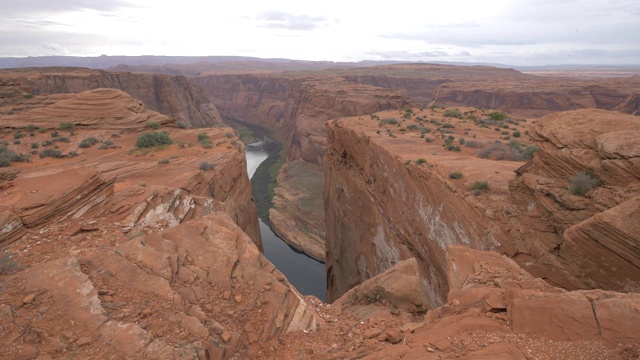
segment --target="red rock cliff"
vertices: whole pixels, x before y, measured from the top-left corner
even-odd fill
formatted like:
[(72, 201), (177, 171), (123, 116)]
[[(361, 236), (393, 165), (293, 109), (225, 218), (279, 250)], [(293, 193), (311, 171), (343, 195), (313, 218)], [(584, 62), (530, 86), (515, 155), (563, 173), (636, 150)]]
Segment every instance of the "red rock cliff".
[(23, 92), (29, 92), (42, 95), (62, 93), (75, 93), (98, 88), (113, 88), (121, 90), (142, 101), (147, 108), (172, 117), (178, 121), (182, 121), (194, 126), (202, 127), (209, 126), (223, 126), (222, 121), (218, 112), (201, 88), (190, 82), (185, 77), (154, 74), (142, 74), (123, 72), (114, 72), (76, 68), (44, 68), (40, 69), (9, 69), (0, 71), (0, 80), (5, 84), (9, 82), (22, 86)]

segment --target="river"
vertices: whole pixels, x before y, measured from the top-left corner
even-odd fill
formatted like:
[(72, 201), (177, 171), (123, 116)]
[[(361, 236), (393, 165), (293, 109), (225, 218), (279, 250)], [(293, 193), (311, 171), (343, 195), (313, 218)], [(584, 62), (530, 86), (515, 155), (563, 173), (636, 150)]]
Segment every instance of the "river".
[[(325, 264), (316, 260), (297, 250), (291, 247), (274, 233), (262, 220), (259, 220), (261, 234), (265, 255), (287, 278), (292, 285), (303, 295), (313, 295), (326, 302), (326, 273)], [(267, 141), (261, 140), (246, 146), (246, 152), (247, 170), (250, 178), (252, 178), (258, 167), (269, 155), (267, 148), (274, 148), (267, 146)]]

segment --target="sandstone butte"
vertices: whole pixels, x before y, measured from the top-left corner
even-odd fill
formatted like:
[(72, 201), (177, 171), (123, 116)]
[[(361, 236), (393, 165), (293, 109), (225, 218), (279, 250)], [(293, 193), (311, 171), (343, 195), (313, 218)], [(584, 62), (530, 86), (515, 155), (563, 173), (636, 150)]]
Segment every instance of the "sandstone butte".
[[(325, 70), (302, 69), (298, 71), (277, 71), (277, 66), (267, 67), (263, 64), (247, 70), (248, 64), (227, 63), (221, 64), (183, 66), (143, 67), (139, 71), (177, 72), (194, 74), (189, 79), (204, 89), (223, 116), (248, 122), (274, 130), (274, 135), (283, 143), (286, 162), (279, 172), (277, 185), (269, 218), (275, 232), (291, 245), (318, 259), (324, 259), (324, 245), (327, 231), (324, 225), (322, 157), (327, 148), (325, 122), (330, 119), (370, 114), (377, 111), (429, 106), (435, 104), (452, 107), (461, 105), (502, 111), (518, 117), (537, 117), (559, 111), (587, 108), (598, 108), (636, 114), (638, 107), (637, 95), (640, 91), (640, 77), (631, 75), (619, 78), (548, 76), (525, 74), (515, 70), (483, 66), (461, 66), (426, 64), (409, 64), (336, 69), (329, 64), (324, 64)], [(136, 67), (122, 67), (135, 72)]]
[[(299, 294), (263, 255), (242, 146), (230, 128), (178, 129), (173, 118), (141, 108), (138, 101), (114, 89), (64, 95), (16, 96), (11, 83), (1, 109), (2, 140), (17, 154), (50, 147), (75, 157), (33, 157), (30, 163), (15, 162), (1, 171), (0, 240), (3, 244), (0, 301), (0, 357), (12, 359), (81, 358), (218, 359), (233, 358), (326, 359), (443, 359), (518, 359), (537, 358), (636, 359), (640, 353), (640, 298), (633, 291), (637, 278), (637, 212), (638, 148), (633, 139), (639, 119), (596, 109), (553, 114), (536, 122), (508, 122), (509, 132), (531, 133), (519, 148), (536, 143), (540, 150), (525, 167), (522, 161), (495, 161), (500, 152), (480, 160), (470, 148), (447, 152), (441, 145), (451, 133), (457, 143), (465, 130), (479, 142), (507, 136), (470, 120), (444, 118), (444, 109), (413, 110), (410, 115), (397, 110), (329, 122), (325, 161), (328, 259), (332, 305)], [(42, 123), (43, 132), (26, 129), (49, 107), (54, 121), (63, 117), (70, 104), (86, 104), (89, 109), (72, 132)], [(134, 141), (147, 129), (138, 119), (154, 119), (175, 143), (150, 150), (135, 150)], [(604, 183), (584, 197), (570, 194), (566, 187), (576, 170), (589, 170)], [(472, 194), (467, 187), (477, 179), (488, 179), (490, 190)], [(487, 121), (488, 111), (462, 107), (461, 111)], [(70, 140), (45, 145), (54, 130)], [(197, 143), (202, 132), (212, 141), (209, 149)], [(586, 246), (598, 250), (592, 259), (578, 251)], [(369, 230), (366, 216), (375, 216), (379, 223)], [(598, 278), (603, 271), (613, 271), (621, 277)], [(99, 142), (87, 148), (79, 144), (91, 137)], [(434, 128), (423, 139), (419, 124)], [(463, 178), (449, 179), (448, 173), (461, 170)], [(381, 121), (396, 116), (401, 126)], [(356, 253), (340, 259), (336, 250)]]

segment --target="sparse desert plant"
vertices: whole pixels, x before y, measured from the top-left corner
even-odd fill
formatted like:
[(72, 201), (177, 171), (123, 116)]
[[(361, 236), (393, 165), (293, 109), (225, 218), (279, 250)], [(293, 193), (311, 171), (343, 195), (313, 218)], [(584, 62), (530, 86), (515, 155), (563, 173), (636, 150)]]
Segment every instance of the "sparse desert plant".
[(34, 125), (30, 124), (25, 127), (25, 129), (26, 131), (31, 132), (35, 131), (36, 129)]
[(456, 171), (450, 172), (448, 176), (450, 180), (451, 179), (459, 179), (463, 177), (463, 173), (460, 171)]
[(145, 127), (148, 128), (152, 129), (157, 130), (161, 128), (161, 124), (159, 122), (153, 121), (149, 121), (145, 123)]
[(54, 149), (45, 149), (40, 152), (39, 155), (40, 158), (50, 157), (57, 158), (63, 158), (66, 156), (62, 154), (61, 151)]
[(59, 135), (58, 131), (53, 131), (50, 133), (52, 138), (58, 137)]
[(594, 176), (588, 173), (584, 172), (580, 172), (570, 179), (571, 183), (569, 189), (572, 194), (581, 196), (585, 196), (587, 192), (601, 185), (601, 181)]
[(487, 180), (478, 180), (480, 181), (475, 181), (469, 188), (475, 195), (479, 195), (482, 191), (488, 191), (489, 189), (489, 185)]
[(152, 132), (148, 133), (143, 133), (136, 141), (135, 146), (139, 148), (146, 148), (165, 145), (169, 145), (173, 143), (168, 133), (162, 132)]
[(31, 149), (35, 149), (39, 148), (40, 144), (36, 142), (32, 143), (31, 144)]
[(177, 127), (181, 129), (185, 129), (189, 127), (189, 124), (187, 122), (183, 121), (177, 121), (176, 124)]
[(163, 159), (158, 160), (158, 164), (163, 165), (171, 163), (169, 162), (171, 161), (167, 158), (163, 158)]
[(14, 133), (13, 138), (15, 139), (19, 139), (23, 138), (27, 136), (26, 134), (19, 131), (18, 131)]
[(100, 150), (109, 149), (116, 149), (120, 147), (114, 143), (114, 142), (110, 140), (106, 140), (101, 144), (99, 148)]
[(235, 137), (235, 134), (231, 132), (226, 132), (225, 135), (227, 138), (231, 138)]
[(26, 93), (28, 94), (24, 94), (23, 97), (29, 99), (29, 98), (33, 98), (35, 95), (32, 93)]
[(202, 162), (199, 167), (201, 171), (202, 170), (205, 171), (209, 170), (213, 170), (215, 168), (215, 164), (211, 162)]
[(519, 138), (521, 135), (522, 134), (518, 131), (514, 131), (512, 134), (513, 137)]
[(392, 125), (396, 125), (398, 124), (398, 120), (395, 118), (389, 117), (391, 118), (383, 118), (379, 123), (380, 126), (388, 124)]
[(18, 268), (19, 264), (14, 260), (12, 255), (9, 253), (3, 250), (0, 254), (0, 275), (7, 275), (12, 273)]
[(15, 145), (21, 144), (21, 140), (19, 139), (15, 139), (13, 142), (14, 146)]
[(415, 161), (417, 165), (418, 164), (423, 164), (427, 162), (428, 161), (424, 158), (419, 158)]
[(453, 109), (448, 109), (444, 111), (443, 116), (448, 117), (452, 117), (460, 119), (462, 118), (462, 114), (459, 109), (455, 108)]
[(41, 133), (46, 133), (48, 130), (45, 128), (41, 128), (43, 127), (39, 128), (38, 127), (38, 132)]
[(64, 122), (60, 123), (60, 130), (69, 131), (73, 131), (75, 128), (75, 124), (71, 122)]
[(498, 111), (495, 111), (488, 114), (487, 114), (490, 118), (494, 120), (501, 121), (505, 119), (506, 118), (506, 114), (503, 113)]

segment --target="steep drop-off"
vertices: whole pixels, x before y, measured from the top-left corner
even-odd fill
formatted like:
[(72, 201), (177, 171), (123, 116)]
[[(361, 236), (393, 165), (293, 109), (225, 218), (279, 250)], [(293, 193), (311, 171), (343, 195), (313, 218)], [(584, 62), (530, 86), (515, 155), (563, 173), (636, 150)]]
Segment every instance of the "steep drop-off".
[[(240, 119), (273, 130), (286, 145), (287, 161), (278, 178), (278, 186), (275, 192), (274, 205), (270, 212), (270, 219), (276, 232), (290, 244), (320, 259), (324, 259), (324, 210), (319, 199), (322, 189), (320, 165), (326, 148), (326, 132), (324, 124), (327, 119), (371, 113), (386, 109), (399, 109), (410, 104), (405, 97), (391, 90), (351, 83), (337, 77), (316, 77), (249, 74), (233, 75), (214, 75), (191, 78), (208, 93), (224, 116)], [(318, 175), (314, 181), (307, 181), (310, 174)]]
[[(531, 161), (518, 168), (523, 162), (498, 161), (479, 158), (475, 151), (448, 152), (442, 148), (437, 137), (426, 143), (416, 133), (405, 131), (395, 134), (396, 127), (368, 119), (340, 119), (328, 123), (329, 147), (325, 161), (325, 200), (327, 231), (328, 298), (334, 300), (352, 287), (384, 271), (400, 260), (416, 257), (425, 277), (431, 307), (442, 304), (447, 293), (444, 251), (447, 244), (461, 244), (480, 249), (493, 249), (510, 256), (531, 274), (568, 289), (602, 289), (618, 291), (639, 291), (640, 259), (637, 222), (640, 190), (639, 155), (637, 141), (640, 122), (637, 117), (603, 110), (589, 109), (552, 114), (541, 119), (530, 130), (531, 140), (539, 149)], [(584, 172), (598, 184), (583, 196), (572, 194), (569, 187), (580, 172)], [(476, 128), (463, 119), (452, 128), (462, 127), (479, 140), (493, 129)], [(487, 180), (485, 190), (470, 191), (475, 181)], [(482, 121), (486, 115), (476, 110), (474, 115)], [(380, 118), (388, 117), (390, 113), (380, 113)], [(414, 111), (418, 118), (425, 115)]]
[(28, 69), (8, 69), (0, 71), (0, 85), (6, 88), (10, 85), (18, 89), (24, 94), (46, 95), (64, 93), (77, 93), (88, 90), (100, 88), (113, 88), (121, 90), (140, 100), (150, 109), (197, 127), (216, 126), (223, 126), (222, 121), (218, 112), (201, 88), (190, 82), (185, 77), (154, 74), (142, 74), (85, 69), (81, 68), (30, 68)]

